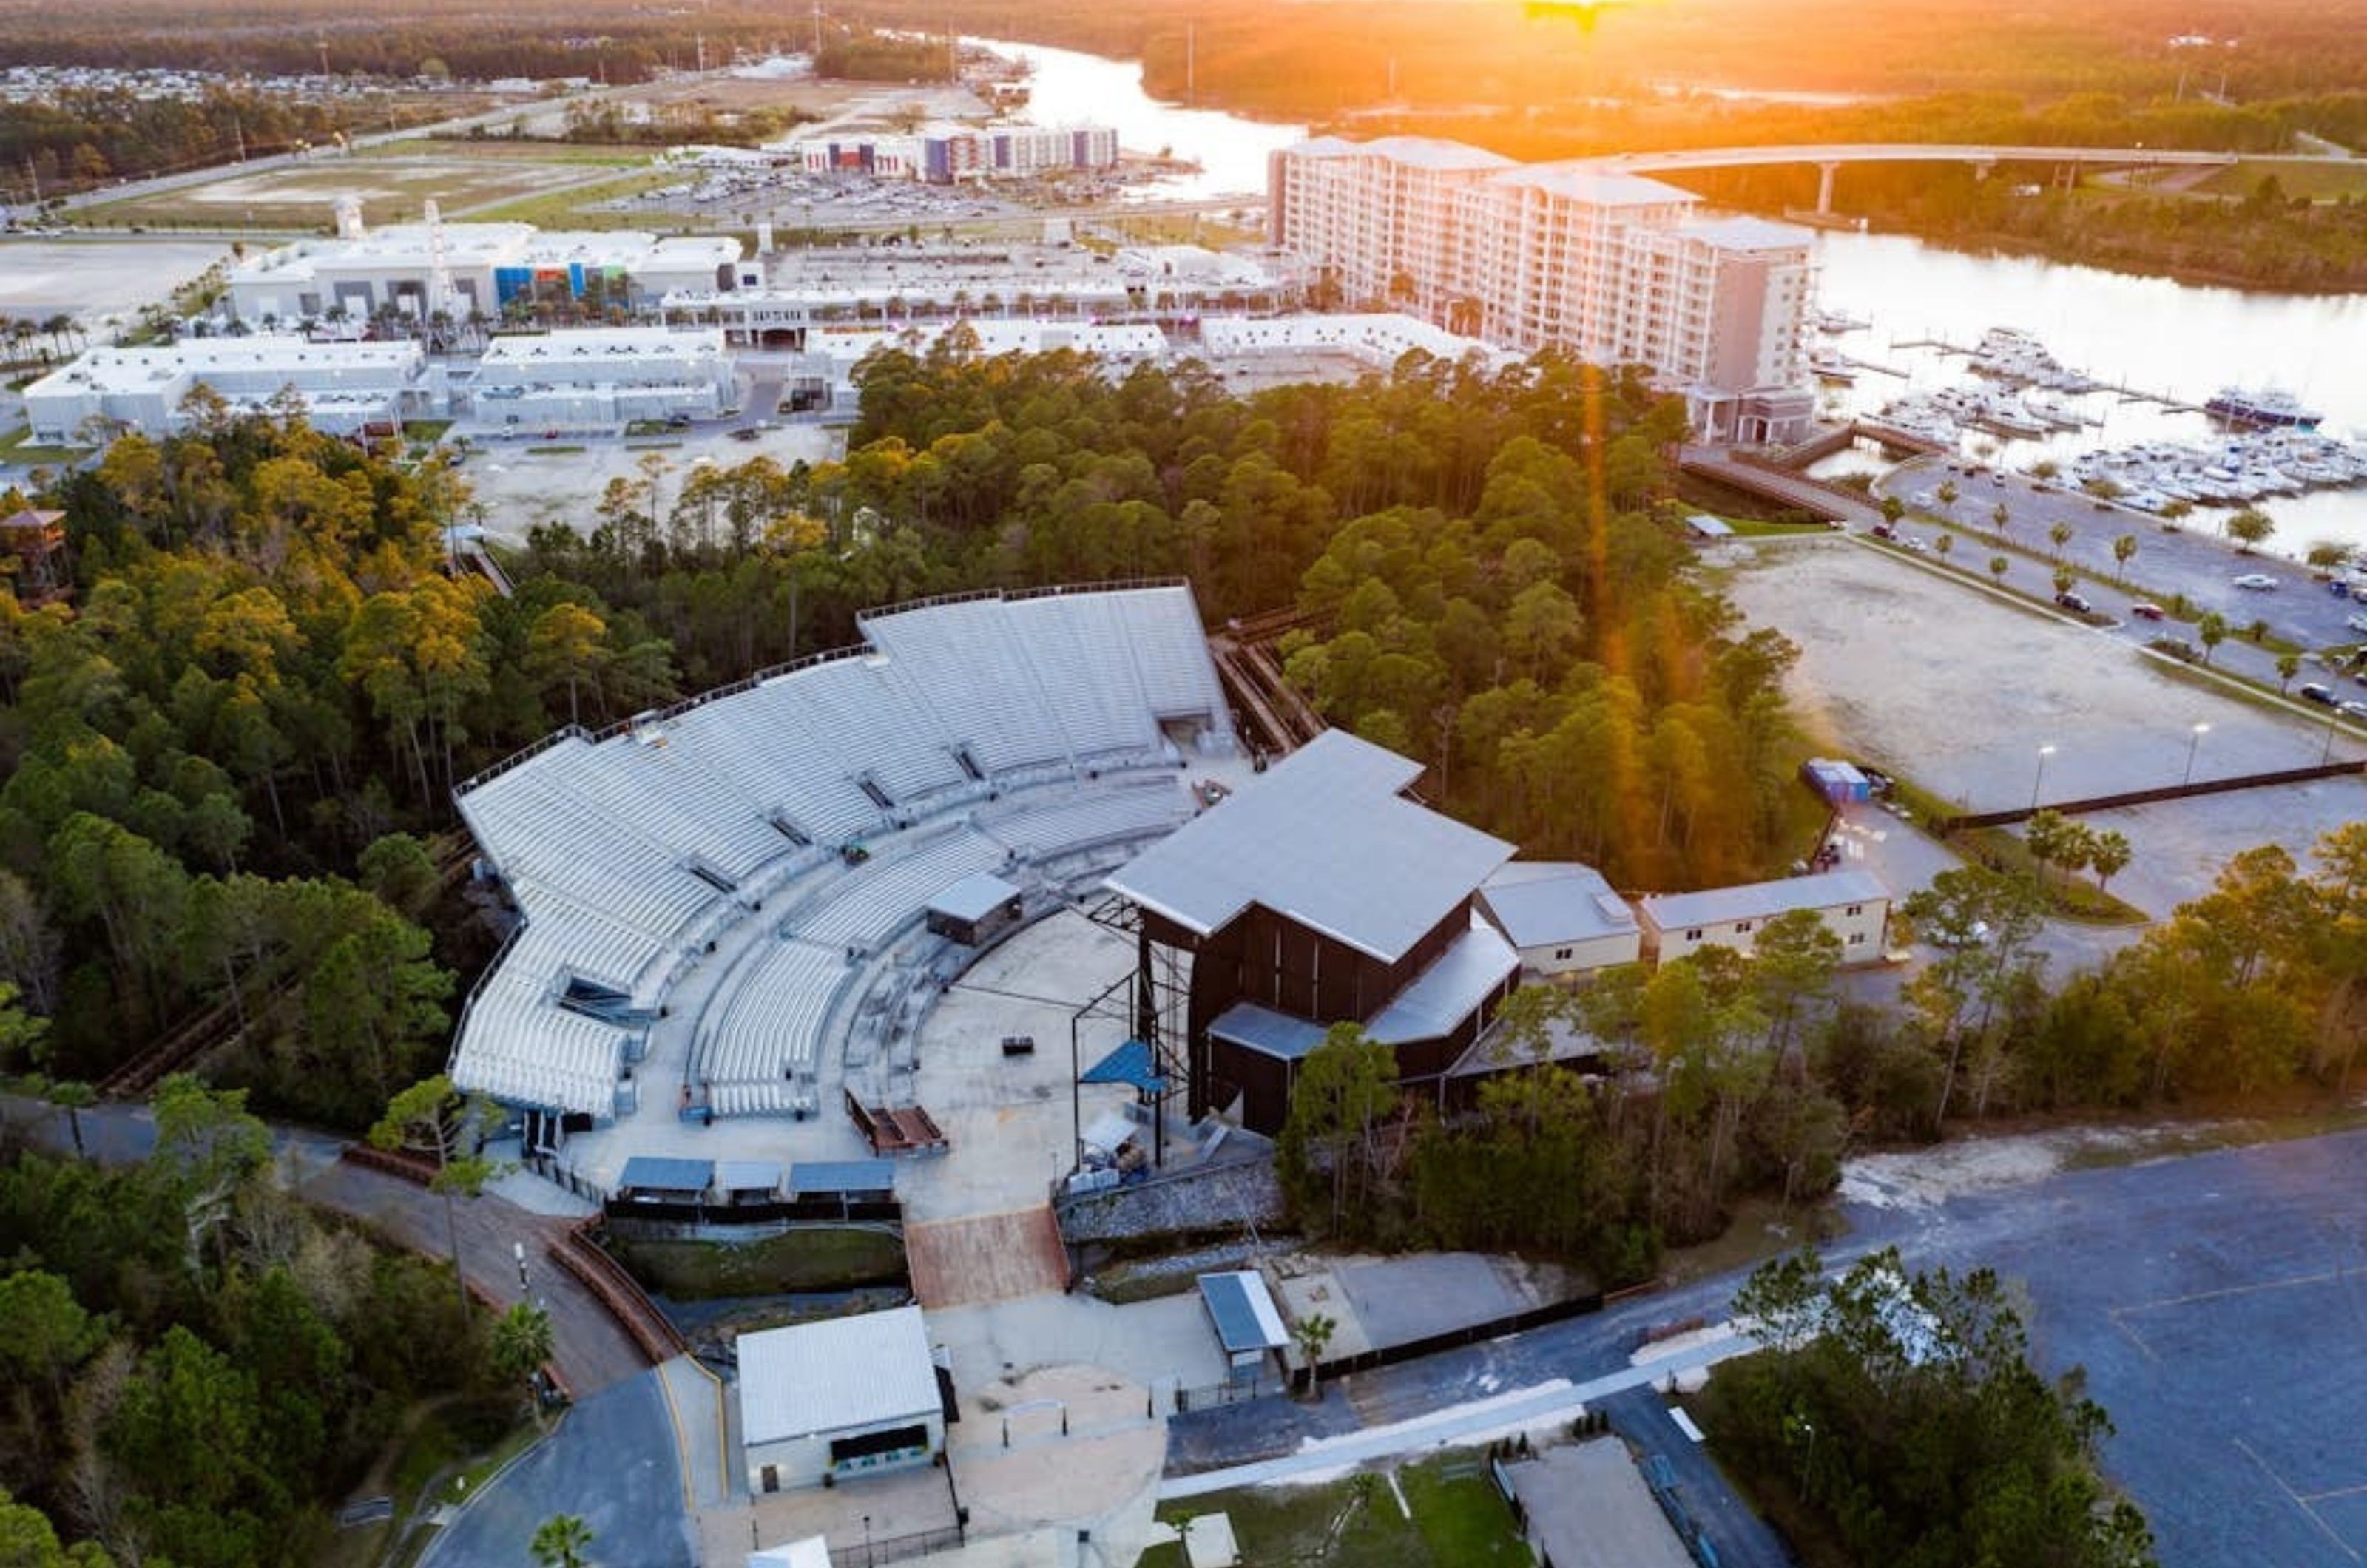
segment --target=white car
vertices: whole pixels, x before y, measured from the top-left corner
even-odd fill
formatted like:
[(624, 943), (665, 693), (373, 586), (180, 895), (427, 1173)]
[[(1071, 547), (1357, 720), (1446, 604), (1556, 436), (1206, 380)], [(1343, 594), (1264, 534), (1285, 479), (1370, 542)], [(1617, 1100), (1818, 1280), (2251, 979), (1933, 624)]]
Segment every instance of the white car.
[(2233, 585), (2240, 589), (2255, 591), (2272, 591), (2278, 588), (2279, 582), (2274, 577), (2262, 573), (2248, 573), (2234, 577)]

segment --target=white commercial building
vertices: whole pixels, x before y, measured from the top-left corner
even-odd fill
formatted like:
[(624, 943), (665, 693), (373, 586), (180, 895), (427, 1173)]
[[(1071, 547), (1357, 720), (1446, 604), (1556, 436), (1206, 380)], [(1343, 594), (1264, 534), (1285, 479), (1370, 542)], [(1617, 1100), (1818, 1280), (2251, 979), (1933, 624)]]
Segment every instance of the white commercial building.
[(1340, 302), (1401, 309), (1522, 354), (1557, 347), (1600, 365), (1641, 364), (1687, 397), (1696, 426), (1712, 437), (1758, 441), (1793, 439), (1814, 417), (1803, 367), (1814, 272), (1806, 231), (1754, 219), (1702, 220), (1697, 196), (1655, 180), (1582, 165), (1523, 165), (1456, 143), (1399, 136), (1365, 143), (1321, 136), (1273, 154), (1269, 197), (1272, 242), (1317, 269), (1317, 292), (1336, 292)]
[(945, 1447), (944, 1404), (920, 1307), (907, 1307), (741, 1335), (738, 1340), (738, 1387), (749, 1492), (753, 1495), (808, 1486), (867, 1472), (930, 1462)]
[(1518, 950), (1524, 971), (1544, 976), (1581, 974), (1639, 961), (1642, 935), (1635, 911), (1594, 869), (1577, 863), (1514, 862), (1501, 866), (1478, 891), (1479, 909)]
[(670, 291), (686, 288), (728, 289), (740, 286), (741, 243), (723, 237), (660, 238), (641, 231), (546, 232), (522, 222), (473, 223), (425, 221), (364, 231), (350, 203), (341, 209), (339, 236), (300, 240), (249, 258), (229, 272), (228, 308), (237, 319), (253, 323), (320, 320), (340, 310), (348, 320), (365, 320), (388, 308), (407, 318), (495, 319), (511, 300), (566, 298), (603, 308), (644, 309)]
[(1843, 964), (1871, 963), (1882, 957), (1889, 898), (1887, 889), (1869, 872), (1846, 870), (1680, 895), (1647, 897), (1637, 901), (1646, 957), (1663, 964), (1713, 946), (1727, 947), (1747, 955), (1754, 951), (1757, 933), (1773, 918), (1798, 909), (1815, 910), (1841, 942)]
[(22, 395), (33, 439), (43, 444), (74, 443), (90, 422), (155, 437), (175, 434), (188, 423), (181, 406), (194, 389), (205, 386), (236, 412), (263, 412), (274, 398), (292, 390), (315, 427), (337, 435), (396, 424), (404, 418), (436, 412), (441, 400), (427, 379), (425, 352), (414, 343), (314, 343), (289, 334), (186, 339), (168, 347), (95, 348), (28, 387)]
[(848, 130), (790, 139), (768, 145), (765, 151), (788, 159), (809, 174), (847, 173), (948, 184), (961, 180), (1022, 177), (1063, 170), (1093, 171), (1116, 165), (1119, 153), (1116, 130), (1106, 126), (1041, 127), (1030, 125), (979, 126), (949, 121), (928, 124), (911, 133)]
[(497, 336), (491, 342), (471, 384), (473, 414), (482, 423), (550, 426), (575, 429), (677, 416), (711, 418), (736, 404), (733, 366), (719, 328), (640, 327), (574, 330)]

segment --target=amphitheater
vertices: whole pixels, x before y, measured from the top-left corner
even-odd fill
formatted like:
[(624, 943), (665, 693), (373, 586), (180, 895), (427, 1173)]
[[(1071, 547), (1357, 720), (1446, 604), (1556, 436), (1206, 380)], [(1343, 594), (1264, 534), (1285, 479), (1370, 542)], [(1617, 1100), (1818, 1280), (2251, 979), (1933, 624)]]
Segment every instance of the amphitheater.
[(957, 596), (861, 615), (863, 640), (595, 735), (572, 728), (461, 786), (459, 810), (525, 919), (465, 1003), (449, 1068), (456, 1085), (526, 1112), (527, 1153), (547, 1156), (572, 1137), (680, 1147), (684, 1132), (737, 1118), (843, 1120), (842, 1089), (878, 1104), (909, 1101), (923, 1021), (978, 952), (925, 928), (930, 901), (983, 872), (1019, 889), (1026, 923), (1076, 909), (1111, 869), (1193, 815), (1187, 769), (1236, 767), (1233, 730), (1188, 586), (1169, 582)]

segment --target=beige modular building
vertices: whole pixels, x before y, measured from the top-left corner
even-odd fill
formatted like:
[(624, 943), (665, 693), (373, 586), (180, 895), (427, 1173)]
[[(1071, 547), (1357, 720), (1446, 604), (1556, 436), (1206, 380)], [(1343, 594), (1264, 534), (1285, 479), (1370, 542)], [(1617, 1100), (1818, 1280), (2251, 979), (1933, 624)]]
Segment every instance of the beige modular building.
[(1890, 895), (1878, 879), (1864, 871), (1844, 870), (1685, 894), (1645, 897), (1637, 901), (1644, 955), (1657, 963), (1666, 963), (1716, 945), (1749, 954), (1754, 950), (1757, 932), (1771, 919), (1796, 909), (1815, 910), (1842, 943), (1842, 963), (1853, 964), (1876, 961), (1882, 956)]

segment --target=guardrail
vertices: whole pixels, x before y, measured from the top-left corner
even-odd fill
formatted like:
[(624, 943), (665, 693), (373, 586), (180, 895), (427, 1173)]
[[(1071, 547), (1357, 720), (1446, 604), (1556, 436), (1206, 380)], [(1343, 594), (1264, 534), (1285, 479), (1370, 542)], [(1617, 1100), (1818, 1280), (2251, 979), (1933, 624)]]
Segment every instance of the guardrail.
[(491, 765), (459, 784), (453, 791), (456, 800), (510, 771), (570, 738), (591, 739), (592, 736), (580, 725), (572, 723)]

